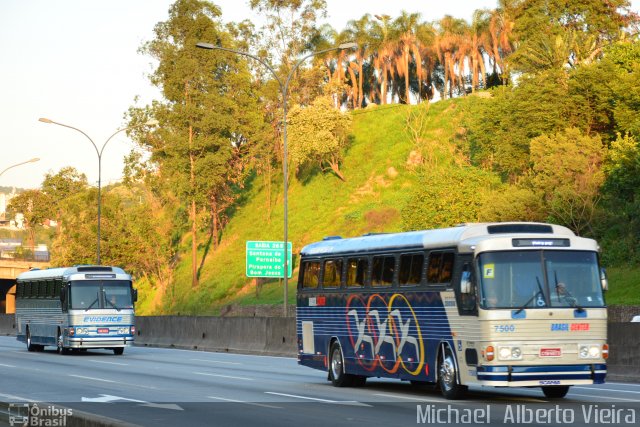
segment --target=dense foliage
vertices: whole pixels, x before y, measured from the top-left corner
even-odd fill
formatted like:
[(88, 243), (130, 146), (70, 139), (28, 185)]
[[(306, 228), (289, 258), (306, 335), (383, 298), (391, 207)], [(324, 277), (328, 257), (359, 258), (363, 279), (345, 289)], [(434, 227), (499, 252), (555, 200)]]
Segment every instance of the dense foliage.
[[(201, 313), (244, 292), (241, 236), (254, 240), (278, 240), (282, 234), (281, 219), (283, 107), (288, 100), (288, 160), (298, 173), (288, 181), (293, 195), (290, 210), (314, 216), (293, 217), (290, 227), (294, 250), (323, 235), (449, 226), (464, 222), (506, 220), (548, 221), (566, 225), (579, 234), (597, 238), (603, 244), (605, 261), (610, 264), (640, 264), (640, 114), (640, 46), (635, 29), (638, 19), (626, 0), (570, 0), (562, 2), (539, 0), (498, 0), (496, 9), (476, 11), (471, 23), (448, 16), (434, 22), (423, 22), (418, 13), (403, 12), (399, 17), (365, 15), (348, 23), (342, 32), (316, 23), (326, 10), (324, 0), (252, 0), (249, 5), (268, 17), (263, 29), (248, 22), (222, 24), (220, 8), (204, 0), (176, 0), (166, 20), (156, 26), (154, 39), (141, 46), (141, 53), (157, 60), (151, 79), (163, 96), (149, 105), (133, 105), (127, 113), (138, 148), (127, 159), (125, 183), (103, 193), (103, 263), (122, 265), (134, 273), (141, 283), (143, 305), (150, 311)], [(41, 192), (16, 197), (13, 208), (28, 211), (38, 197), (48, 198), (51, 209), (45, 213), (29, 211), (28, 225), (36, 227), (43, 213), (62, 222), (54, 244), (56, 263), (92, 263), (95, 246), (95, 190), (87, 186), (86, 178), (67, 168), (46, 179)], [(228, 50), (197, 50), (200, 40)], [(358, 43), (354, 51), (334, 48), (348, 40)], [(155, 130), (140, 125), (152, 117), (161, 123)]]

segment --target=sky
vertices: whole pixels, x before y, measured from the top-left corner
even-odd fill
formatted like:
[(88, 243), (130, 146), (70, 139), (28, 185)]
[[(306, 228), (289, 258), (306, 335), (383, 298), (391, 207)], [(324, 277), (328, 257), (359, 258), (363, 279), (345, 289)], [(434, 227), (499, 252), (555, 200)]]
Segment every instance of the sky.
[[(138, 49), (144, 42), (152, 39), (155, 24), (168, 18), (168, 9), (174, 0), (0, 0), (0, 170), (36, 157), (41, 160), (9, 169), (0, 176), (0, 187), (39, 188), (46, 173), (56, 173), (63, 167), (70, 166), (87, 175), (90, 184), (96, 185), (98, 178), (98, 154), (88, 138), (74, 130), (37, 121), (42, 117), (80, 129), (92, 139), (99, 150), (112, 134), (125, 126), (124, 115), (138, 95), (140, 106), (159, 98), (159, 92), (147, 80), (153, 69), (152, 60), (138, 53)], [(436, 20), (447, 14), (470, 20), (474, 9), (494, 8), (498, 0), (331, 0), (327, 0), (328, 23), (338, 30), (344, 29), (349, 20), (359, 18), (366, 13), (398, 16), (402, 10), (420, 13), (424, 21)], [(122, 178), (123, 159), (135, 146), (122, 131), (112, 138), (105, 147), (102, 156), (102, 185), (116, 182)], [(251, 19), (258, 27), (261, 18), (250, 10), (247, 0), (211, 0), (222, 8), (222, 20), (227, 22)], [(635, 7), (640, 0), (634, 0)]]

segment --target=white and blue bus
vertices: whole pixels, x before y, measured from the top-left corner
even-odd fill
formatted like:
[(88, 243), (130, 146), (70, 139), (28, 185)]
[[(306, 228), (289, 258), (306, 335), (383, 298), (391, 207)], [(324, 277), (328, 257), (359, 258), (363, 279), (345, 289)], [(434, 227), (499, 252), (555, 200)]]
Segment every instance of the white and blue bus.
[(78, 266), (72, 267), (28, 271), (17, 276), (16, 297), (16, 316), (17, 339), (26, 343), (28, 351), (41, 351), (46, 346), (55, 346), (60, 354), (67, 354), (71, 349), (78, 350), (95, 349), (99, 348), (110, 349), (117, 355), (123, 354), (125, 347), (132, 345), (135, 336), (134, 303), (137, 299), (137, 291), (132, 288), (131, 276), (120, 268), (104, 266)]
[(540, 387), (548, 398), (563, 398), (571, 385), (599, 384), (605, 381), (607, 352), (607, 314), (604, 297), (608, 282), (599, 262), (599, 248), (595, 240), (579, 237), (565, 227), (540, 223), (486, 223), (470, 224), (444, 229), (388, 234), (378, 234), (352, 238), (330, 237), (302, 248), (297, 297), (298, 364), (327, 371), (329, 380), (336, 386), (363, 385), (368, 377), (390, 377), (419, 384), (436, 383), (445, 397), (452, 399), (461, 398), (469, 386)]

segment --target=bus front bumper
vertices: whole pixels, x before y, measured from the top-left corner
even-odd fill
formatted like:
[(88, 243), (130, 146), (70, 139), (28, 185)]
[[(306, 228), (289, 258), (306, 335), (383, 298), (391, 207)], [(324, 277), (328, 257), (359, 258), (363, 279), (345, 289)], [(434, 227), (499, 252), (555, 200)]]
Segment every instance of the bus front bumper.
[(477, 379), (482, 385), (516, 387), (562, 385), (595, 384), (601, 384), (605, 382), (606, 372), (606, 364), (583, 364), (579, 365), (571, 365), (505, 366), (477, 366)]
[(85, 349), (94, 348), (103, 348), (124, 347), (133, 345), (134, 339), (131, 335), (126, 337), (115, 337), (109, 338), (105, 337), (89, 338), (65, 338), (65, 345), (69, 348)]

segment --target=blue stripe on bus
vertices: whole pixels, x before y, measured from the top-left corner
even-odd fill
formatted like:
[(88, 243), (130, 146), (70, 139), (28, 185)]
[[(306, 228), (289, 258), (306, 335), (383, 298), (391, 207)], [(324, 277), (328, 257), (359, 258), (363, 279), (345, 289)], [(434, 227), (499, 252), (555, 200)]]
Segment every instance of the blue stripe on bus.
[(546, 380), (592, 380), (596, 384), (604, 383), (606, 375), (606, 364), (596, 364), (594, 365), (560, 365), (538, 366), (511, 366), (511, 375), (508, 374), (509, 370), (509, 366), (482, 366), (478, 367), (477, 379), (484, 381), (507, 381), (516, 382)]

